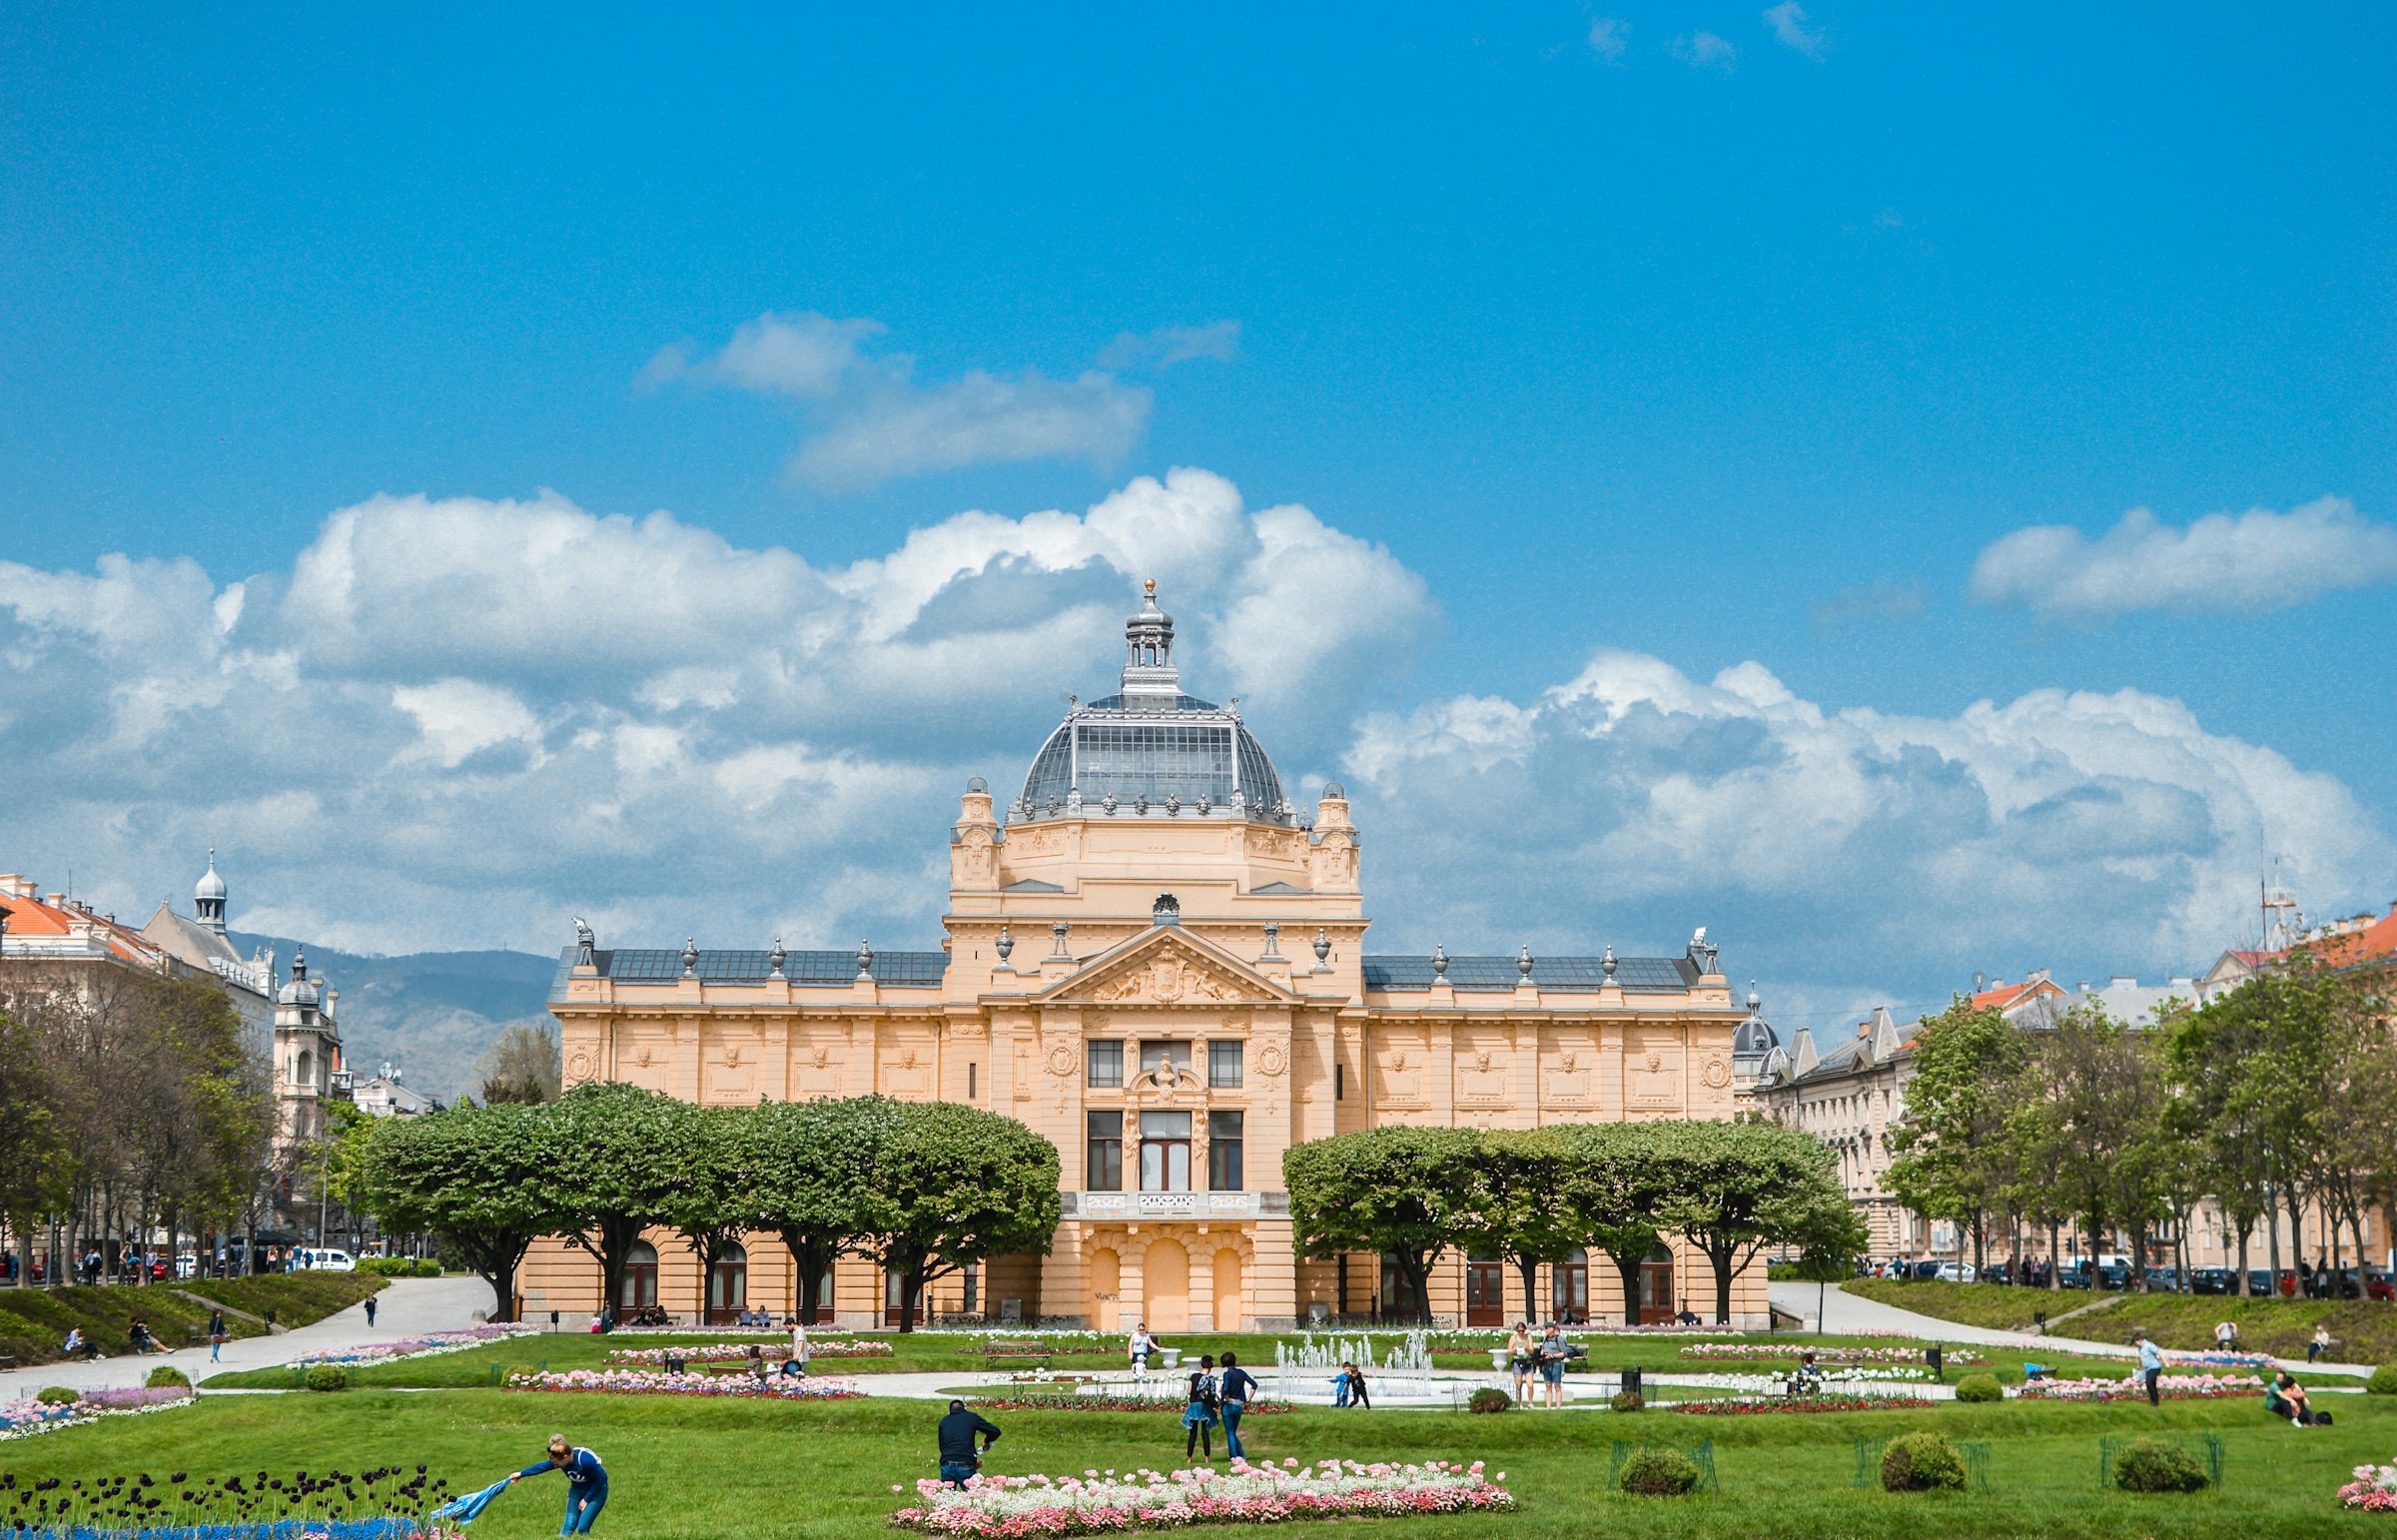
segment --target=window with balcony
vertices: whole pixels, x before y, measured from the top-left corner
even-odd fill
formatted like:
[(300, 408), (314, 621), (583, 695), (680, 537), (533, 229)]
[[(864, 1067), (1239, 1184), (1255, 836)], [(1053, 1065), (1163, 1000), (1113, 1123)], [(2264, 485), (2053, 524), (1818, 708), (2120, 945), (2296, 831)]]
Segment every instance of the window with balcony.
[(1160, 1071), (1170, 1066), (1178, 1073), (1188, 1072), (1192, 1064), (1192, 1044), (1187, 1041), (1146, 1041), (1140, 1045), (1140, 1069), (1143, 1074)]
[(1191, 1190), (1192, 1115), (1188, 1112), (1145, 1112), (1140, 1115), (1140, 1183), (1142, 1191), (1183, 1192)]
[(1209, 1190), (1238, 1192), (1243, 1186), (1243, 1113), (1234, 1112), (1210, 1112), (1207, 1116), (1208, 1142), (1207, 1158)]
[(1092, 1088), (1120, 1088), (1124, 1081), (1124, 1062), (1123, 1043), (1119, 1040), (1093, 1040), (1086, 1045), (1087, 1083)]
[(1244, 1044), (1237, 1040), (1210, 1041), (1208, 1045), (1208, 1086), (1215, 1089), (1237, 1089), (1244, 1085)]
[(1121, 1114), (1110, 1111), (1088, 1113), (1086, 1128), (1086, 1147), (1087, 1153), (1086, 1191), (1123, 1191), (1123, 1119)]

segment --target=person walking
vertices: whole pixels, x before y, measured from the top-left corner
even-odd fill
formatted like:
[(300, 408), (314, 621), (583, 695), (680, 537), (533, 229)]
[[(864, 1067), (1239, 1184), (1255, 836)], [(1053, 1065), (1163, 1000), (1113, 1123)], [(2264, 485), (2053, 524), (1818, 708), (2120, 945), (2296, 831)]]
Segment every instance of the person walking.
[(370, 1293), (364, 1301), (364, 1311), (367, 1324), (370, 1329), (374, 1328), (378, 1311), (378, 1300), (376, 1295)]
[(951, 1399), (948, 1412), (939, 1422), (937, 1430), (941, 1480), (961, 1489), (980, 1469), (983, 1457), (1002, 1435), (1000, 1428), (966, 1407), (963, 1399)]
[(2142, 1331), (2137, 1338), (2139, 1376), (2144, 1385), (2151, 1406), (2160, 1406), (2160, 1378), (2163, 1366), (2160, 1350), (2148, 1335)]
[(208, 1327), (211, 1349), (210, 1357), (212, 1362), (220, 1361), (221, 1348), (228, 1336), (225, 1319), (221, 1309), (212, 1310)]
[(1221, 1358), (1222, 1372), (1220, 1383), (1220, 1415), (1226, 1439), (1226, 1457), (1235, 1460), (1244, 1459), (1244, 1450), (1239, 1434), (1239, 1424), (1251, 1395), (1258, 1388), (1258, 1382), (1238, 1365), (1235, 1352), (1226, 1352)]
[(1508, 1338), (1507, 1353), (1513, 1380), (1513, 1395), (1517, 1404), (1524, 1404), (1530, 1397), (1530, 1387), (1536, 1363), (1536, 1349), (1527, 1321), (1519, 1321)]
[(1188, 1401), (1182, 1420), (1186, 1428), (1186, 1460), (1195, 1452), (1203, 1449), (1203, 1457), (1211, 1462), (1211, 1431), (1216, 1422), (1220, 1393), (1213, 1369), (1215, 1360), (1211, 1354), (1201, 1354), (1198, 1367), (1188, 1376)]
[(2327, 1355), (2332, 1343), (2326, 1324), (2317, 1324), (2313, 1334), (2308, 1343), (2308, 1364), (2316, 1363)]
[(1537, 1351), (1540, 1374), (1545, 1387), (1544, 1405), (1552, 1409), (1561, 1409), (1563, 1405), (1563, 1377), (1568, 1350), (1560, 1329), (1554, 1322), (1547, 1325)]
[(1129, 1350), (1136, 1385), (1144, 1383), (1152, 1354), (1156, 1345), (1144, 1322), (1139, 1322), (1130, 1339)]
[(597, 1455), (587, 1448), (569, 1445), (562, 1433), (551, 1434), (545, 1458), (508, 1477), (508, 1484), (555, 1469), (564, 1473), (568, 1486), (561, 1536), (588, 1534), (608, 1497), (608, 1475)]
[(1352, 1407), (1360, 1409), (1370, 1409), (1370, 1403), (1366, 1372), (1362, 1363), (1348, 1365), (1348, 1369)]

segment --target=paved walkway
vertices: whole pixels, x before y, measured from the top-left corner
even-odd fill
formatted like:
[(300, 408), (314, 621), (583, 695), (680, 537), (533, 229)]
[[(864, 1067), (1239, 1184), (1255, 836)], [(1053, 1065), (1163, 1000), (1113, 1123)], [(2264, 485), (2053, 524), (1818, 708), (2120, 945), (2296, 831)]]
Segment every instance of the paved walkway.
[[(2006, 1347), (2036, 1353), (2135, 1359), (2137, 1349), (2122, 1342), (1987, 1328), (1940, 1319), (1846, 1293), (1838, 1284), (1828, 1285), (1818, 1316), (1818, 1284), (1777, 1281), (1770, 1285), (1774, 1307), (1802, 1317), (1810, 1329), (1835, 1334), (1882, 1331), (1906, 1332), (1934, 1340)], [(2323, 1362), (2309, 1365), (2304, 1359), (2274, 1359), (2278, 1366), (2301, 1372), (2370, 1375), (2372, 1365)], [(2083, 1317), (2094, 1324), (2117, 1320), (2124, 1328), (2134, 1323), (2134, 1312), (2128, 1300), (2110, 1310)]]
[(220, 1361), (211, 1363), (208, 1343), (150, 1355), (115, 1355), (93, 1362), (54, 1363), (0, 1371), (0, 1402), (30, 1397), (44, 1385), (65, 1385), (79, 1389), (112, 1388), (140, 1385), (153, 1368), (163, 1363), (178, 1367), (197, 1384), (209, 1374), (282, 1365), (302, 1356), (470, 1326), (493, 1305), (491, 1290), (480, 1278), (468, 1276), (433, 1279), (396, 1279), (378, 1295), (377, 1323), (369, 1328), (362, 1302), (313, 1324), (276, 1334), (230, 1340), (223, 1347)]

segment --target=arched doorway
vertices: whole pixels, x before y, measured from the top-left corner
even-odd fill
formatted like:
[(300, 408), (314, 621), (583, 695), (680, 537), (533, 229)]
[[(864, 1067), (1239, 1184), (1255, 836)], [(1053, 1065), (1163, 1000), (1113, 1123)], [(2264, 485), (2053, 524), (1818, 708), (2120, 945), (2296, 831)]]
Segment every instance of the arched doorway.
[(708, 1280), (706, 1320), (710, 1323), (729, 1323), (746, 1309), (746, 1284), (747, 1258), (745, 1249), (738, 1241), (728, 1243), (711, 1268)]
[(620, 1311), (655, 1306), (658, 1300), (658, 1255), (653, 1245), (644, 1240), (634, 1242), (628, 1251), (626, 1264), (622, 1273), (618, 1303)]
[(1189, 1252), (1177, 1241), (1161, 1239), (1152, 1242), (1143, 1256), (1144, 1316), (1151, 1329), (1158, 1332), (1187, 1331), (1190, 1327), (1190, 1292), (1191, 1264)]
[(1667, 1323), (1675, 1316), (1673, 1258), (1669, 1251), (1661, 1248), (1651, 1253), (1641, 1264), (1641, 1294), (1639, 1320), (1641, 1324)]
[(1586, 1250), (1576, 1249), (1551, 1267), (1551, 1318), (1561, 1324), (1587, 1322), (1589, 1303), (1589, 1269)]
[(1094, 1330), (1111, 1331), (1119, 1329), (1119, 1300), (1121, 1284), (1121, 1258), (1116, 1250), (1100, 1247), (1091, 1253), (1089, 1267), (1091, 1298), (1088, 1317)]
[(1503, 1298), (1505, 1265), (1502, 1259), (1488, 1253), (1475, 1253), (1468, 1257), (1465, 1266), (1465, 1290), (1466, 1322), (1468, 1326), (1485, 1327), (1504, 1325), (1504, 1302)]
[(1213, 1295), (1213, 1329), (1226, 1332), (1242, 1331), (1245, 1311), (1242, 1262), (1238, 1250), (1226, 1247), (1216, 1251), (1212, 1265)]

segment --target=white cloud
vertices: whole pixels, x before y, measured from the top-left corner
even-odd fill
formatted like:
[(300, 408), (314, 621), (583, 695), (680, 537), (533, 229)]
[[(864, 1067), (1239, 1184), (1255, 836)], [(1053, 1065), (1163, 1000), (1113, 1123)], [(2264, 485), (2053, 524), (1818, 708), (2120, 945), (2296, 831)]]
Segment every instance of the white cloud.
[(1762, 13), (1763, 20), (1779, 42), (1811, 58), (1820, 59), (1826, 50), (1826, 37), (1819, 28), (1810, 28), (1807, 24), (1807, 14), (1797, 0), (1782, 0)]
[(420, 686), (399, 686), (393, 690), (394, 705), (414, 718), (422, 738), (420, 750), (402, 757), (428, 758), (451, 770), (484, 749), (511, 742), (525, 744), (538, 759), (541, 736), (538, 720), (522, 702), (505, 690), (467, 679), (451, 678)]
[(1730, 73), (1736, 66), (1738, 51), (1735, 45), (1718, 35), (1703, 30), (1674, 37), (1668, 44), (1668, 50), (1674, 57), (1695, 68), (1711, 68)]
[(1229, 362), (1237, 356), (1241, 324), (1226, 319), (1201, 327), (1167, 326), (1145, 334), (1121, 333), (1096, 360), (1101, 368), (1113, 370), (1152, 366), (1165, 367), (1199, 359)]
[(1598, 59), (1609, 64), (1620, 65), (1626, 52), (1630, 30), (1629, 23), (1620, 19), (1600, 17), (1592, 20), (1587, 36), (1588, 46)]
[[(1105, 470), (1124, 460), (1145, 429), (1154, 397), (1148, 387), (1126, 385), (1101, 368), (1061, 381), (1031, 369), (1010, 377), (977, 370), (945, 382), (918, 383), (911, 355), (868, 353), (865, 345), (888, 330), (869, 318), (836, 319), (812, 312), (767, 313), (741, 325), (718, 353), (694, 361), (687, 342), (662, 347), (637, 374), (634, 387), (647, 390), (676, 380), (785, 397), (801, 404), (804, 438), (787, 466), (793, 477), (823, 491), (857, 491), (888, 480), (984, 463), (1048, 459), (1082, 460)], [(1236, 345), (1237, 323), (1223, 321), (1204, 328), (1167, 328), (1141, 339), (1125, 334), (1105, 355), (1167, 365), (1198, 357), (1228, 358)]]
[(2330, 591), (2397, 581), (2397, 530), (2361, 517), (2348, 500), (2330, 495), (2281, 513), (2262, 508), (2205, 515), (2184, 529), (2164, 525), (2146, 508), (2134, 508), (2094, 543), (2070, 526), (2046, 525), (2017, 530), (1989, 545), (1977, 559), (1970, 583), (1971, 595), (1984, 603), (2024, 609), (2055, 619), (2084, 621), (2146, 608), (2201, 612), (2263, 612), (2298, 604)]

